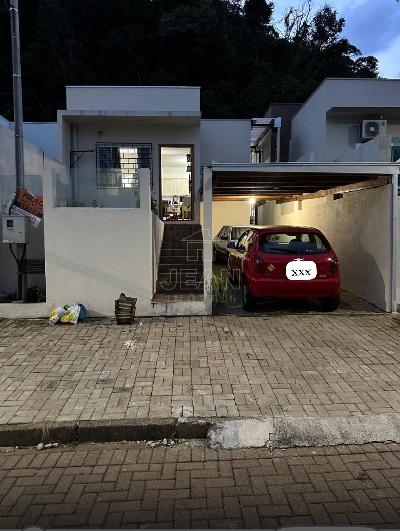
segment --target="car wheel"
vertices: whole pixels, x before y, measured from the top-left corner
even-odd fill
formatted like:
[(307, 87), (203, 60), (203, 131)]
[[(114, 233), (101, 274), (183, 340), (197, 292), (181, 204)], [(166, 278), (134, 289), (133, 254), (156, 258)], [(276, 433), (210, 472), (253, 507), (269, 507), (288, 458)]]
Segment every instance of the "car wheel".
[(242, 284), (242, 302), (244, 310), (249, 311), (251, 311), (255, 309), (255, 300), (251, 294), (248, 284), (246, 280), (247, 279), (243, 279)]
[(322, 305), (323, 310), (329, 312), (337, 310), (338, 307), (340, 302), (340, 298), (339, 296), (337, 297), (328, 297), (320, 299), (320, 301)]

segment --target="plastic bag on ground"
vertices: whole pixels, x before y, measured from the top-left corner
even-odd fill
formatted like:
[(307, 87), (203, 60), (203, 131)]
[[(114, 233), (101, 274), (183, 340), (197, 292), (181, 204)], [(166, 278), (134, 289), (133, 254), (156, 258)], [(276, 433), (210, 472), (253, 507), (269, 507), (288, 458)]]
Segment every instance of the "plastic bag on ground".
[(67, 311), (68, 310), (63, 307), (57, 307), (51, 311), (49, 315), (49, 322), (51, 325), (55, 325), (58, 321), (59, 322), (62, 317)]
[(72, 304), (68, 309), (62, 316), (60, 320), (60, 323), (65, 324), (76, 324), (78, 321), (79, 316), (80, 312), (80, 308), (78, 304)]
[(78, 305), (80, 309), (79, 318), (78, 317), (78, 322), (84, 322), (87, 316), (87, 311), (86, 307), (82, 304), (79, 303)]

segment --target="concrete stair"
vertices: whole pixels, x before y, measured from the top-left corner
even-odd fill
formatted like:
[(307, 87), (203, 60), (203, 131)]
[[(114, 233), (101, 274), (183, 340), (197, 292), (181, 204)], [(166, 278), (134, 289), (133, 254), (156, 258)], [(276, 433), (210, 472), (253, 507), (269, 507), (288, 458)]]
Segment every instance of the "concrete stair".
[(156, 289), (156, 294), (197, 293), (203, 293), (203, 238), (200, 224), (189, 224), (183, 223), (182, 225), (165, 223), (164, 233), (160, 256), (158, 272), (158, 277)]

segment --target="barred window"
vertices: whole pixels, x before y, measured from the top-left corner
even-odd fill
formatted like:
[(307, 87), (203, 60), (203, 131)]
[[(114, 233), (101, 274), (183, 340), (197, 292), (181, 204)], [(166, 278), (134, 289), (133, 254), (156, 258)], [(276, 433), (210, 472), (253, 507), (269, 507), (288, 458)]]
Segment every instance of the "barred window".
[(139, 188), (138, 171), (139, 168), (149, 168), (152, 177), (152, 144), (142, 144), (126, 143), (122, 144), (112, 143), (97, 143), (96, 148), (97, 188)]

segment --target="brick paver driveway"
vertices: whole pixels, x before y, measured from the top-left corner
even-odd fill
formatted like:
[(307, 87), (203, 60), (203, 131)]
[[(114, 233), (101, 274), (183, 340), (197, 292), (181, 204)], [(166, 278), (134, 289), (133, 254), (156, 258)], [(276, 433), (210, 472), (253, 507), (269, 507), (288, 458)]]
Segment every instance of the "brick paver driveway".
[(329, 416), (400, 412), (400, 323), (397, 318), (386, 314), (347, 315), (333, 314), (161, 318), (137, 320), (132, 327), (121, 327), (106, 321), (89, 322), (74, 327), (49, 325), (45, 322), (4, 320), (0, 322), (0, 424), (49, 420), (109, 419), (180, 416), (248, 416), (271, 415)]
[(46, 451), (28, 450), (0, 451), (0, 529), (39, 525), (45, 528), (75, 526), (85, 526), (113, 528), (128, 527), (259, 528), (273, 528), (300, 524), (339, 525), (372, 525), (386, 528), (400, 525), (400, 445), (373, 444), (332, 448), (277, 450), (212, 450), (207, 448), (173, 447), (150, 448), (142, 445), (113, 445), (107, 444), (64, 448)]

